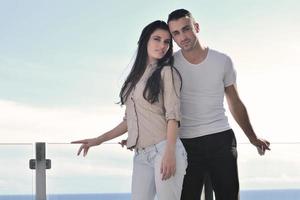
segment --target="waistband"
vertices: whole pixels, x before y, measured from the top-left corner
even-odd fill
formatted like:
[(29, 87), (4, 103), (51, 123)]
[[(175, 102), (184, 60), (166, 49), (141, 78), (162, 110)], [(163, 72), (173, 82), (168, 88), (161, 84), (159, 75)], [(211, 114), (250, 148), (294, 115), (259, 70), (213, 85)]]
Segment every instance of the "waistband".
[[(144, 148), (136, 148), (134, 149), (136, 153), (147, 153), (153, 151), (159, 152), (158, 151), (158, 150), (165, 146), (165, 145), (167, 141), (165, 140), (162, 141), (156, 144), (154, 144)], [(181, 141), (178, 137), (176, 141), (176, 146), (180, 144), (181, 142)]]

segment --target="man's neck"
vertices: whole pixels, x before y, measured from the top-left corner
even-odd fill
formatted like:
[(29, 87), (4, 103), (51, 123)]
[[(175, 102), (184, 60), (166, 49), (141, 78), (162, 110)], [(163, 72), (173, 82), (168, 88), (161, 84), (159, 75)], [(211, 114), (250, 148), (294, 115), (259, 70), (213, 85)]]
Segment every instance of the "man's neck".
[(194, 47), (194, 48), (188, 51), (181, 50), (182, 53), (184, 57), (189, 63), (194, 64), (199, 64), (204, 61), (206, 57), (208, 52), (208, 48), (203, 46), (199, 43)]

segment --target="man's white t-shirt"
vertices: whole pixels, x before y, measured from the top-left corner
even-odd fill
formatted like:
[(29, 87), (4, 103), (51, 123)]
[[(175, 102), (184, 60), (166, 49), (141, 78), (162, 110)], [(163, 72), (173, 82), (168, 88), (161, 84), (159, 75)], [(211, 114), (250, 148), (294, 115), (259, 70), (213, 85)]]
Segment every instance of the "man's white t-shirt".
[(182, 54), (181, 49), (174, 54), (174, 65), (179, 71), (182, 77), (181, 104), (181, 125), (179, 133), (181, 138), (193, 138), (213, 134), (230, 129), (227, 116), (225, 115), (225, 111), (223, 103), (224, 101), (224, 88), (236, 83), (236, 73), (233, 67), (233, 64), (229, 56), (209, 48), (207, 56), (200, 64), (192, 64), (187, 61)]

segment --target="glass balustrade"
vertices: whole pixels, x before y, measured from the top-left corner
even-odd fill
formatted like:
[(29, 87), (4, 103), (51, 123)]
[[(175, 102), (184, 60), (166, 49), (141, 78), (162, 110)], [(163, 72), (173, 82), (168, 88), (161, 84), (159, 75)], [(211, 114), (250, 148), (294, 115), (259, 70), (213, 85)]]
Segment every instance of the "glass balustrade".
[[(63, 143), (48, 143), (46, 146), (46, 159), (51, 159), (51, 169), (46, 169), (46, 191), (48, 200), (109, 200), (130, 200), (130, 192), (133, 152), (126, 149), (115, 143), (106, 143), (90, 149), (86, 157), (76, 155), (80, 145)], [(292, 143), (272, 144), (272, 150), (263, 156), (259, 155), (256, 149), (253, 145), (243, 143), (238, 145), (238, 159), (241, 196), (241, 200), (275, 200), (284, 199), (291, 200), (300, 199), (300, 161), (299, 157), (300, 149), (300, 143)], [(35, 192), (35, 175), (34, 170), (29, 169), (29, 160), (35, 158), (35, 147), (31, 144), (0, 144), (1, 149), (0, 154), (1, 163), (0, 168), (0, 200), (33, 200)]]
[(132, 167), (132, 162), (133, 152), (120, 147), (122, 146), (115, 144), (106, 143), (90, 149), (86, 157), (81, 156), (77, 156), (78, 149), (80, 145), (72, 144), (47, 144), (47, 157), (52, 160), (52, 169), (47, 171), (47, 191), (49, 200), (66, 200), (71, 198), (74, 199), (83, 199), (87, 200), (100, 199), (130, 199), (129, 195), (130, 191)]
[(34, 192), (34, 171), (29, 168), (29, 160), (33, 158), (34, 155), (33, 150), (33, 145), (29, 143), (30, 144), (23, 143), (13, 144), (9, 143), (3, 144), (5, 143), (0, 143), (0, 200), (18, 200), (16, 199), (25, 200), (31, 200), (35, 197), (33, 196)]

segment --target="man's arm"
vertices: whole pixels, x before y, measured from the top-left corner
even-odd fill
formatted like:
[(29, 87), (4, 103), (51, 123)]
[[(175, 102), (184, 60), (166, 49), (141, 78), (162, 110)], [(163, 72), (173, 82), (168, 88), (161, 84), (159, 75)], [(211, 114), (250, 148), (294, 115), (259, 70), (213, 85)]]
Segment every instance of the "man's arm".
[(250, 122), (248, 114), (245, 106), (239, 97), (236, 85), (231, 85), (225, 88), (225, 93), (229, 109), (235, 120), (244, 132), (248, 138), (251, 143), (262, 150), (264, 153), (265, 149), (270, 150), (269, 146), (270, 144), (268, 141), (257, 137), (257, 136), (254, 131)]

